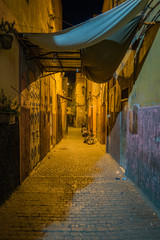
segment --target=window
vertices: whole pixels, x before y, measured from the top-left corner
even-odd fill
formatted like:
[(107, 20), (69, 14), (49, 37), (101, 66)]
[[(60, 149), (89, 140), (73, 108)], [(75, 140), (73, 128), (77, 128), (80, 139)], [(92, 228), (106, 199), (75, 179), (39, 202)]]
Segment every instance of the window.
[(128, 99), (128, 94), (129, 90), (130, 89), (126, 88), (122, 90), (121, 93), (121, 99)]

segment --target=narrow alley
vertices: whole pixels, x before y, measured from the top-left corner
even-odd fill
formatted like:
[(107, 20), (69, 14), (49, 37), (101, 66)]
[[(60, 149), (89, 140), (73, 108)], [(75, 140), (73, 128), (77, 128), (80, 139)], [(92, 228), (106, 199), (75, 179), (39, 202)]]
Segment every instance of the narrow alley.
[(32, 240), (77, 239), (81, 239), (90, 240), (94, 239), (115, 240), (133, 239), (140, 240), (160, 240), (160, 220), (155, 212), (130, 180), (125, 178), (123, 172), (115, 160), (109, 154), (105, 154), (105, 150), (104, 145), (97, 143), (93, 145), (84, 144), (79, 128), (69, 128), (68, 136), (63, 139), (42, 161), (33, 171), (31, 174), (3, 205), (0, 208), (0, 240)]

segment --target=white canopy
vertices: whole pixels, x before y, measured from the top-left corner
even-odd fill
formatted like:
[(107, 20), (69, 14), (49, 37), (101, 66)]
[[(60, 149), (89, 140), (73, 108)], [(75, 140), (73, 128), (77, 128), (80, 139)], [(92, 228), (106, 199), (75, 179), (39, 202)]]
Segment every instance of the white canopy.
[(148, 1), (149, 0), (127, 0), (127, 1), (114, 8), (109, 11), (99, 15), (98, 16), (80, 24), (62, 31), (54, 33), (32, 33), (26, 34), (26, 37), (32, 42), (40, 47), (50, 51), (58, 51), (73, 50), (85, 48), (91, 46), (100, 42), (113, 34), (125, 25), (144, 9)]
[(31, 33), (25, 34), (29, 41), (43, 49), (50, 51), (58, 51), (56, 52), (79, 50), (81, 51), (82, 67), (82, 72), (85, 77), (90, 80), (98, 83), (102, 83), (108, 81), (116, 70), (123, 58), (134, 36), (139, 23), (142, 17), (142, 12), (145, 8), (149, 0), (128, 0), (114, 8), (109, 11), (87, 21), (68, 29), (59, 32), (53, 33)]

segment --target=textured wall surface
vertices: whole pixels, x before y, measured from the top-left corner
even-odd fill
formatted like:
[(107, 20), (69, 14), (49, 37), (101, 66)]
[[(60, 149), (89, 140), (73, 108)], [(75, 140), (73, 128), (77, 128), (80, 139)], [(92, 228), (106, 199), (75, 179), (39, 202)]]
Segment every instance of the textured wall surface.
[[(55, 26), (54, 21), (50, 22), (50, 19), (49, 14), (56, 14), (56, 13), (60, 16), (58, 9), (55, 10), (57, 11), (53, 13), (53, 5), (51, 0), (46, 1), (40, 0), (29, 0), (31, 1), (23, 0), (3, 0), (6, 5), (12, 12), (15, 15), (16, 19), (16, 29), (21, 32), (48, 32), (49, 30), (49, 25), (52, 25), (54, 31)], [(60, 7), (60, 2), (59, 5)]]
[(20, 162), (21, 160), (20, 169), (20, 176), (21, 182), (28, 176), (31, 170), (30, 159), (30, 110), (23, 107), (21, 109), (20, 126)]
[(119, 114), (116, 119), (116, 121), (110, 133), (109, 138), (109, 147), (108, 151), (117, 162), (120, 163), (120, 116), (121, 118), (120, 114)]
[(62, 110), (61, 99), (57, 94), (57, 110), (56, 119), (57, 123), (56, 121), (57, 128), (56, 131), (57, 129), (56, 137), (57, 135), (56, 142), (57, 143), (59, 143), (61, 140), (63, 136), (62, 123)]
[(19, 174), (20, 170), (19, 171), (20, 166), (19, 157), (19, 128), (18, 123), (14, 124), (6, 124), (0, 125), (0, 204), (8, 197), (10, 193), (12, 193), (19, 184), (20, 182), (20, 178)]
[(85, 113), (86, 109), (86, 102), (85, 104), (86, 96), (86, 81), (80, 73), (76, 73), (76, 127), (81, 127), (81, 123), (84, 122), (86, 122), (86, 117)]
[(45, 112), (41, 111), (41, 123), (40, 134), (41, 138), (40, 139), (40, 158), (43, 159), (44, 157), (50, 149), (50, 127), (49, 123), (48, 114)]
[(128, 119), (127, 143), (127, 165), (126, 172), (129, 177), (136, 183), (157, 206), (160, 207), (160, 107), (148, 107), (139, 109), (138, 114), (138, 134), (131, 134), (129, 131), (129, 116)]
[[(154, 25), (156, 26), (152, 27), (146, 36), (142, 47), (139, 53), (139, 60), (138, 58), (139, 63), (135, 72), (136, 75), (140, 70), (140, 72), (134, 86), (132, 90), (129, 99), (129, 104), (131, 109), (133, 105), (138, 103), (141, 107), (154, 106), (159, 105), (160, 103), (160, 93), (159, 95), (160, 87), (159, 83), (160, 79), (160, 67), (159, 69), (160, 63), (160, 47), (159, 43), (160, 39), (160, 32), (159, 30), (157, 34), (157, 29), (160, 25)], [(149, 54), (146, 56), (147, 52)]]

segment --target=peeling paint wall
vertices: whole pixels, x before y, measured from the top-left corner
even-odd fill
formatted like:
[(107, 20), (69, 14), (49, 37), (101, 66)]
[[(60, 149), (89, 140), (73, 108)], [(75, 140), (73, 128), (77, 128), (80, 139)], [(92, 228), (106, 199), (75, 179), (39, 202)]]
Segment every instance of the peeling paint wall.
[(151, 107), (140, 108), (138, 111), (138, 130), (137, 134), (133, 134), (129, 131), (129, 127), (130, 121), (128, 114), (127, 139), (127, 158), (126, 173), (147, 195), (155, 204), (156, 206), (160, 208), (160, 106), (155, 106)]
[(158, 31), (159, 26), (157, 24), (150, 29), (147, 34), (145, 38), (142, 46), (137, 57), (138, 63), (135, 72), (136, 80), (132, 90), (129, 97), (129, 107), (132, 112), (134, 104), (139, 104), (138, 117), (138, 130), (137, 134), (132, 134), (130, 131), (130, 122), (131, 120), (128, 115), (127, 124), (127, 144), (126, 149), (127, 153), (126, 164), (126, 173), (142, 190), (153, 202), (160, 209), (160, 164), (159, 162), (160, 158), (160, 89), (160, 49), (159, 45), (160, 39), (160, 30)]
[[(160, 155), (160, 75), (160, 48), (159, 44), (160, 40), (159, 22), (154, 25), (149, 26), (145, 34), (139, 42), (137, 46), (133, 46), (129, 49), (114, 76), (109, 82), (108, 113), (108, 127), (107, 150), (126, 171), (126, 173), (142, 190), (153, 202), (159, 209), (160, 207)], [(158, 5), (147, 18), (146, 22), (150, 22), (156, 14), (160, 8)], [(104, 10), (108, 10), (114, 6), (112, 6), (113, 1), (104, 1)], [(139, 109), (134, 116), (133, 109), (136, 105)], [(152, 8), (159, 0), (152, 1)], [(137, 35), (137, 39), (139, 37), (140, 31)], [(115, 85), (112, 83), (114, 79)]]

